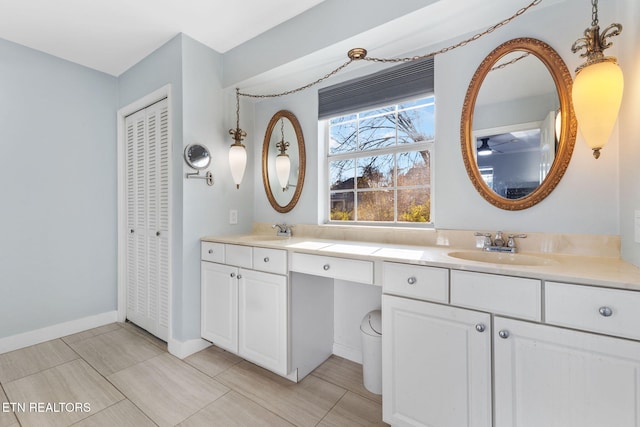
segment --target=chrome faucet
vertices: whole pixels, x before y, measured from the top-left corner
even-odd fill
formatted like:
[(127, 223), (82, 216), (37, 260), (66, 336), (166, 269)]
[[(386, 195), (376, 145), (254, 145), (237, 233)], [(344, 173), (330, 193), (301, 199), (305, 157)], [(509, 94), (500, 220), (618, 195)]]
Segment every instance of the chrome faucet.
[(491, 233), (485, 233), (477, 232), (473, 234), (479, 237), (483, 237), (483, 245), (482, 250), (489, 252), (502, 252), (515, 253), (517, 250), (515, 240), (517, 238), (527, 238), (526, 234), (508, 235), (508, 240), (505, 242), (502, 231), (497, 231), (494, 239), (491, 238)]
[(284, 237), (291, 237), (292, 235), (292, 226), (287, 225), (286, 223), (281, 223), (283, 224), (276, 224), (272, 225), (272, 228), (277, 229), (277, 236)]
[(487, 248), (492, 246), (493, 244), (491, 237), (491, 233), (485, 233), (477, 232), (473, 235), (479, 237), (483, 237), (483, 250), (487, 250)]

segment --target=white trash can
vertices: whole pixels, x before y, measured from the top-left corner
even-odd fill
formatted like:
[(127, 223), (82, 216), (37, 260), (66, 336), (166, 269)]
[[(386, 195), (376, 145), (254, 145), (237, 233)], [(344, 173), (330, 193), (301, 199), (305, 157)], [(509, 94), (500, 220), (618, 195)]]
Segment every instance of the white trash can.
[(363, 379), (364, 387), (371, 392), (377, 394), (382, 394), (382, 374), (381, 341), (382, 333), (381, 310), (375, 310), (368, 313), (363, 319), (360, 327), (362, 338), (362, 353)]

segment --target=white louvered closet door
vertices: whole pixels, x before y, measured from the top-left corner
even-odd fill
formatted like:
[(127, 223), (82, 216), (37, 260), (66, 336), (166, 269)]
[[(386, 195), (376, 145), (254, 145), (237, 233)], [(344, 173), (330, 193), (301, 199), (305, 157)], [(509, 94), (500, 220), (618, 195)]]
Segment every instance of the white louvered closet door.
[(169, 163), (170, 155), (168, 109), (168, 100), (164, 99), (125, 118), (126, 135), (126, 202), (127, 234), (126, 274), (127, 286), (127, 319), (164, 340), (168, 340), (170, 263), (169, 252), (170, 243), (169, 234)]

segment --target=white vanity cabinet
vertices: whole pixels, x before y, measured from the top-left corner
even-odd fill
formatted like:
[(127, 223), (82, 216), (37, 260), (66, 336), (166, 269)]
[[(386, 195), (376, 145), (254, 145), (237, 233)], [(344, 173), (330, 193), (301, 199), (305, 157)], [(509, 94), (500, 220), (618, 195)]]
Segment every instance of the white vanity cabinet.
[(385, 262), (383, 266), (383, 288), (382, 315), (383, 329), (382, 348), (383, 370), (383, 420), (395, 426), (482, 427), (491, 427), (491, 316), (486, 313), (429, 302), (433, 301), (447, 304), (449, 297), (449, 269)]
[[(286, 252), (274, 249), (253, 248), (248, 246), (225, 244), (212, 247), (210, 242), (202, 242), (201, 280), (201, 336), (216, 345), (283, 376), (288, 375), (288, 280), (286, 274)], [(207, 261), (216, 253), (221, 254), (214, 262)]]
[(496, 316), (494, 322), (495, 427), (598, 427), (602, 426), (633, 427), (640, 426), (640, 343), (627, 340), (539, 324), (501, 318)]
[(201, 336), (207, 340), (222, 348), (234, 353), (238, 353), (238, 267), (203, 261), (201, 265)]
[(491, 427), (491, 321), (490, 314), (388, 295), (384, 295), (382, 304), (383, 338), (383, 421), (395, 426), (474, 427)]
[(243, 269), (239, 269), (238, 277), (238, 354), (242, 357), (284, 376), (288, 373), (287, 358), (288, 293), (286, 276)]

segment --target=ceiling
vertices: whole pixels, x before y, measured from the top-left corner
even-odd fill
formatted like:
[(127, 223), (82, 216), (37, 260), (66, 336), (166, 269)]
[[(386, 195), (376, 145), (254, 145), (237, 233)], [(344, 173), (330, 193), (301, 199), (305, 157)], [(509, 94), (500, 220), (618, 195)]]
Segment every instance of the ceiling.
[(122, 73), (179, 33), (184, 33), (217, 51), (223, 53), (324, 1), (321, 0), (162, 0), (0, 0), (0, 37), (7, 40), (116, 76)]

